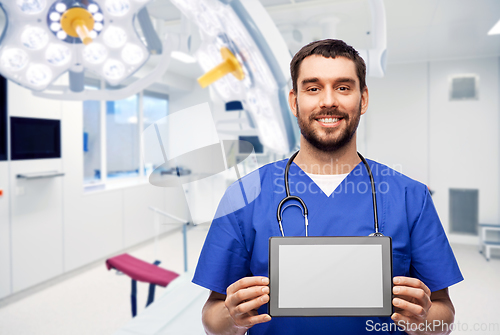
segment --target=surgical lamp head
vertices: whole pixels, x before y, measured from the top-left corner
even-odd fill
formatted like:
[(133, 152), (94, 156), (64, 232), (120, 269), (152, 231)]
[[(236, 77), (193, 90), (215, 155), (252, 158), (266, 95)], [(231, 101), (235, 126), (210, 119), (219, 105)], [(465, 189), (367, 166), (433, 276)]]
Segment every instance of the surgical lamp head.
[(74, 92), (84, 91), (84, 71), (89, 71), (104, 79), (112, 86), (116, 86), (136, 72), (148, 60), (151, 53), (150, 43), (145, 45), (134, 24), (136, 17), (141, 27), (144, 38), (148, 39), (141, 17), (145, 16), (149, 19), (145, 6), (150, 0), (0, 0), (0, 9), (5, 13), (6, 19), (5, 29), (0, 39), (0, 73), (5, 77), (33, 91), (41, 92), (54, 83), (63, 74), (69, 71), (69, 88)]
[(326, 39), (312, 42), (301, 48), (294, 56), (290, 64), (290, 69), (293, 86), (293, 91), (297, 93), (297, 80), (299, 75), (300, 65), (305, 58), (312, 55), (319, 55), (328, 58), (344, 57), (351, 60), (355, 63), (357, 75), (360, 83), (360, 91), (362, 92), (366, 86), (366, 65), (363, 59), (355, 49), (341, 40), (333, 39)]

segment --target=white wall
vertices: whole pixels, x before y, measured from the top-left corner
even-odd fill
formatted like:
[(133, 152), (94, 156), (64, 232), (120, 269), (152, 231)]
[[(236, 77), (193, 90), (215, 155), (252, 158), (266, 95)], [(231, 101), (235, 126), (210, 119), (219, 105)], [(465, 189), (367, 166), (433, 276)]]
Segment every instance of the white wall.
[[(488, 223), (499, 223), (498, 205), (499, 201), (499, 176), (499, 144), (498, 133), (499, 129), (498, 76), (498, 58), (488, 58), (475, 60), (436, 62), (431, 63), (430, 70), (430, 145), (431, 182), (437, 190), (434, 199), (444, 222), (448, 222), (448, 192), (448, 188), (479, 188), (479, 222)], [(477, 74), (479, 78), (479, 99), (466, 101), (448, 101), (448, 83), (449, 77), (455, 74), (471, 74)]]
[[(386, 76), (380, 79), (369, 78), (368, 83), (370, 94), (370, 107), (365, 117), (366, 127), (367, 156), (390, 166), (400, 166), (403, 173), (426, 184), (435, 191), (433, 199), (445, 229), (449, 230), (449, 188), (479, 188), (479, 222), (488, 223), (496, 223), (500, 221), (498, 206), (500, 200), (499, 191), (499, 108), (498, 93), (499, 89), (499, 58), (493, 57), (481, 59), (438, 61), (404, 64), (389, 64)], [(449, 77), (457, 74), (477, 74), (479, 78), (479, 100), (449, 101)], [(477, 243), (477, 238), (452, 234), (449, 240), (468, 243)]]
[(10, 209), (9, 196), (10, 192), (8, 174), (8, 162), (1, 161), (0, 164), (0, 188), (3, 192), (3, 194), (0, 198), (0, 273), (0, 299), (10, 294), (11, 290), (11, 267), (10, 236)]
[[(189, 218), (188, 208), (182, 189), (170, 189), (154, 187), (143, 180), (122, 187), (114, 185), (113, 189), (84, 193), (83, 188), (84, 165), (83, 160), (83, 102), (68, 102), (35, 98), (30, 91), (9, 82), (8, 87), (8, 110), (9, 116), (61, 119), (62, 159), (29, 160), (0, 162), (0, 187), (5, 193), (0, 199), (0, 292), (1, 298), (95, 261), (100, 260), (153, 237), (155, 232), (153, 213), (148, 207), (153, 206), (180, 217)], [(66, 173), (64, 177), (35, 180), (25, 180), (15, 177), (20, 173), (51, 171), (56, 170)], [(160, 232), (165, 232), (180, 226), (175, 225), (162, 225)], [(163, 219), (160, 223), (177, 223), (170, 219)], [(184, 103), (188, 107), (192, 98), (187, 98)]]
[[(30, 180), (16, 178), (19, 173), (34, 173), (52, 171), (62, 171), (62, 159), (41, 159), (36, 161), (30, 160), (10, 161), (9, 178), (11, 191), (9, 195), (11, 210), (11, 245), (12, 293), (19, 291), (63, 273), (62, 206), (62, 177)], [(49, 100), (34, 97), (23, 88), (9, 82), (8, 87), (8, 116), (60, 119), (61, 111), (61, 101)]]
[(364, 116), (367, 155), (371, 158), (396, 169), (413, 178), (427, 184), (428, 180), (428, 117), (427, 76), (427, 63), (415, 63), (411, 64), (396, 64), (388, 66), (388, 70), (384, 78), (367, 78), (367, 83), (369, 90), (369, 107), (367, 112)]

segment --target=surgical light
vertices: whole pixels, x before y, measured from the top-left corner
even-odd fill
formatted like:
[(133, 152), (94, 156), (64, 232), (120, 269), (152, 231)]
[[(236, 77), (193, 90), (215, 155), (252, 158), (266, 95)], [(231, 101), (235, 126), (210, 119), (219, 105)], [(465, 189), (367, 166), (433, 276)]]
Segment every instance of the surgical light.
[(106, 0), (105, 5), (107, 10), (110, 15), (117, 16), (122, 16), (126, 14), (130, 9), (130, 5), (128, 0)]
[(45, 57), (46, 55), (46, 60), (51, 64), (55, 66), (61, 66), (67, 64), (71, 59), (71, 52), (67, 46), (60, 44), (52, 44), (47, 47)]
[(1, 67), (9, 71), (16, 72), (22, 70), (28, 63), (29, 58), (26, 52), (20, 49), (15, 48), (6, 50), (2, 53), (1, 60)]
[(61, 30), (61, 26), (59, 22), (54, 22), (50, 24), (50, 29), (55, 32), (59, 32)]
[(61, 2), (56, 4), (55, 9), (57, 12), (61, 13), (65, 12), (67, 8), (66, 4), (65, 4)]
[(94, 30), (98, 32), (99, 32), (103, 29), (103, 25), (102, 23), (96, 22), (94, 25)]
[(51, 12), (53, 13), (50, 13), (49, 17), (51, 21), (58, 21), (56, 22), (60, 21), (61, 16), (60, 13), (56, 12)]
[(83, 51), (83, 57), (85, 61), (91, 64), (99, 64), (103, 62), (107, 57), (108, 56), (108, 52), (107, 48), (103, 46), (103, 45), (96, 42), (93, 43), (85, 47)]
[(59, 30), (61, 31), (58, 31), (56, 35), (60, 40), (64, 40), (68, 37), (67, 33), (63, 32), (65, 31)]
[(109, 26), (107, 30), (103, 33), (104, 39), (104, 43), (111, 48), (119, 48), (123, 46), (127, 40), (127, 34), (124, 30), (124, 29), (114, 26)]
[(24, 46), (29, 49), (34, 50), (38, 50), (43, 48), (47, 45), (49, 37), (46, 31), (40, 28), (36, 27), (32, 27), (28, 26), (23, 32), (21, 36), (21, 41)]
[(27, 71), (26, 76), (29, 82), (34, 86), (43, 86), (48, 84), (52, 79), (52, 72), (48, 66), (41, 64), (34, 64), (30, 65)]
[[(208, 75), (200, 79), (202, 87), (209, 84), (223, 101), (241, 100), (255, 122), (260, 140), (270, 151), (285, 154), (291, 152), (298, 143), (298, 130), (287, 102), (290, 75), (288, 67), (291, 59), (287, 46), (271, 18), (258, 0), (171, 0), (181, 11), (184, 15), (198, 25), (202, 42), (196, 54), (199, 64)], [(226, 57), (230, 53), (231, 57)]]
[[(64, 98), (70, 96), (75, 100), (89, 99), (90, 96), (67, 94), (84, 90), (83, 84), (84, 73), (88, 71), (106, 80), (110, 86), (114, 86), (133, 74), (144, 65), (152, 53), (162, 54), (163, 43), (156, 35), (154, 30), (145, 31), (144, 26), (151, 25), (150, 18), (145, 6), (152, 0), (0, 0), (0, 9), (4, 11), (7, 18), (4, 33), (0, 40), (0, 73), (5, 77), (45, 97)], [(70, 72), (70, 87), (50, 86), (56, 79), (66, 72)], [(138, 21), (142, 29), (142, 36), (137, 33), (134, 20)], [(118, 90), (111, 90), (108, 96), (102, 95), (99, 99), (113, 99), (113, 92)], [(49, 93), (64, 90), (64, 95)], [(169, 55), (162, 61), (168, 63)], [(155, 73), (156, 77), (162, 74)]]
[(95, 4), (90, 4), (87, 8), (90, 13), (95, 14), (99, 9), (99, 7)]
[(111, 59), (110, 59), (104, 64), (103, 68), (104, 74), (107, 79), (115, 81), (120, 79), (124, 77), (125, 73), (125, 67), (123, 63), (117, 60)]
[(104, 17), (101, 13), (95, 13), (93, 16), (95, 21), (99, 22), (103, 21)]
[(144, 58), (144, 53), (142, 49), (138, 46), (134, 44), (129, 43), (123, 48), (122, 53), (122, 58), (126, 64), (137, 64), (141, 62)]
[(226, 74), (231, 73), (236, 79), (241, 80), (245, 77), (244, 71), (239, 62), (232, 52), (226, 47), (221, 47), (221, 54), (223, 61), (204, 75), (198, 79), (199, 84), (204, 88), (226, 75)]
[(23, 13), (30, 14), (37, 14), (41, 12), (45, 9), (46, 5), (46, 0), (16, 0), (16, 3)]

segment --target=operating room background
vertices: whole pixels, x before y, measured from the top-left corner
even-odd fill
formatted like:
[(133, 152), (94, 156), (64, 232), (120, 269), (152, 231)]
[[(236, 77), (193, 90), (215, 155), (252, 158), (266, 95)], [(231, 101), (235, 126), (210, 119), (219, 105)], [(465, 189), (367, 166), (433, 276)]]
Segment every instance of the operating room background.
[[(479, 193), (479, 223), (500, 223), (500, 137), (500, 35), (487, 36), (487, 32), (500, 17), (500, 2), (492, 0), (434, 0), (414, 1), (386, 0), (388, 36), (388, 63), (384, 78), (367, 78), (370, 95), (370, 106), (360, 125), (358, 141), (360, 152), (366, 157), (376, 160), (428, 185), (432, 190), (435, 205), (452, 244), (478, 245), (478, 235), (453, 233), (450, 228), (449, 189), (477, 189)], [(27, 90), (9, 81), (8, 86), (8, 116), (33, 117), (62, 120), (62, 158), (32, 161), (0, 161), (0, 240), (0, 299), (12, 299), (50, 281), (150, 240), (154, 237), (153, 214), (147, 206), (154, 206), (180, 217), (189, 217), (189, 212), (182, 190), (155, 187), (143, 181), (116, 183), (104, 190), (83, 192), (84, 165), (82, 152), (83, 103), (36, 98)], [(302, 45), (315, 39), (331, 37), (342, 38), (356, 47), (363, 48), (370, 42), (366, 34), (369, 11), (364, 1), (314, 1), (262, 0), (263, 3), (285, 38), (292, 53)], [(169, 114), (203, 102), (209, 102), (216, 121), (234, 119), (236, 115), (224, 112), (224, 105), (213, 98), (209, 90), (198, 87), (195, 79), (203, 73), (197, 64), (188, 65), (173, 59), (169, 69), (153, 89), (169, 95)], [(180, 28), (180, 14), (168, 1), (155, 1), (153, 5), (159, 31), (178, 32)], [(452, 77), (463, 74), (476, 76), (478, 97), (470, 100), (450, 100), (450, 82)], [(19, 181), (17, 174), (50, 170), (64, 171), (64, 178), (37, 182)], [(161, 234), (177, 231), (175, 225), (163, 225)], [(233, 137), (219, 133), (221, 139)], [(181, 254), (162, 256), (181, 258)], [(498, 254), (490, 262), (499, 262)]]

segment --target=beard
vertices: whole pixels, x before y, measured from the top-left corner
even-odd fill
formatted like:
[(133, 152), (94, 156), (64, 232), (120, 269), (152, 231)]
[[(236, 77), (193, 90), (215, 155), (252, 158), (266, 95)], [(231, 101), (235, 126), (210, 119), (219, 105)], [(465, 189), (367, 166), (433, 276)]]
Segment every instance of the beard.
[[(319, 113), (311, 114), (309, 118), (304, 120), (304, 119), (300, 117), (300, 111), (297, 103), (297, 118), (299, 127), (302, 135), (312, 146), (322, 151), (331, 152), (336, 151), (346, 146), (351, 140), (356, 132), (360, 120), (361, 112), (361, 99), (356, 112), (352, 118), (346, 113), (333, 108), (323, 110)], [(334, 116), (340, 116), (345, 123), (347, 125), (341, 129), (337, 127), (333, 128), (325, 128), (320, 131), (324, 132), (324, 136), (319, 135), (320, 130), (314, 129), (311, 125), (316, 122), (315, 118), (317, 115)], [(337, 136), (333, 135), (338, 132)]]

